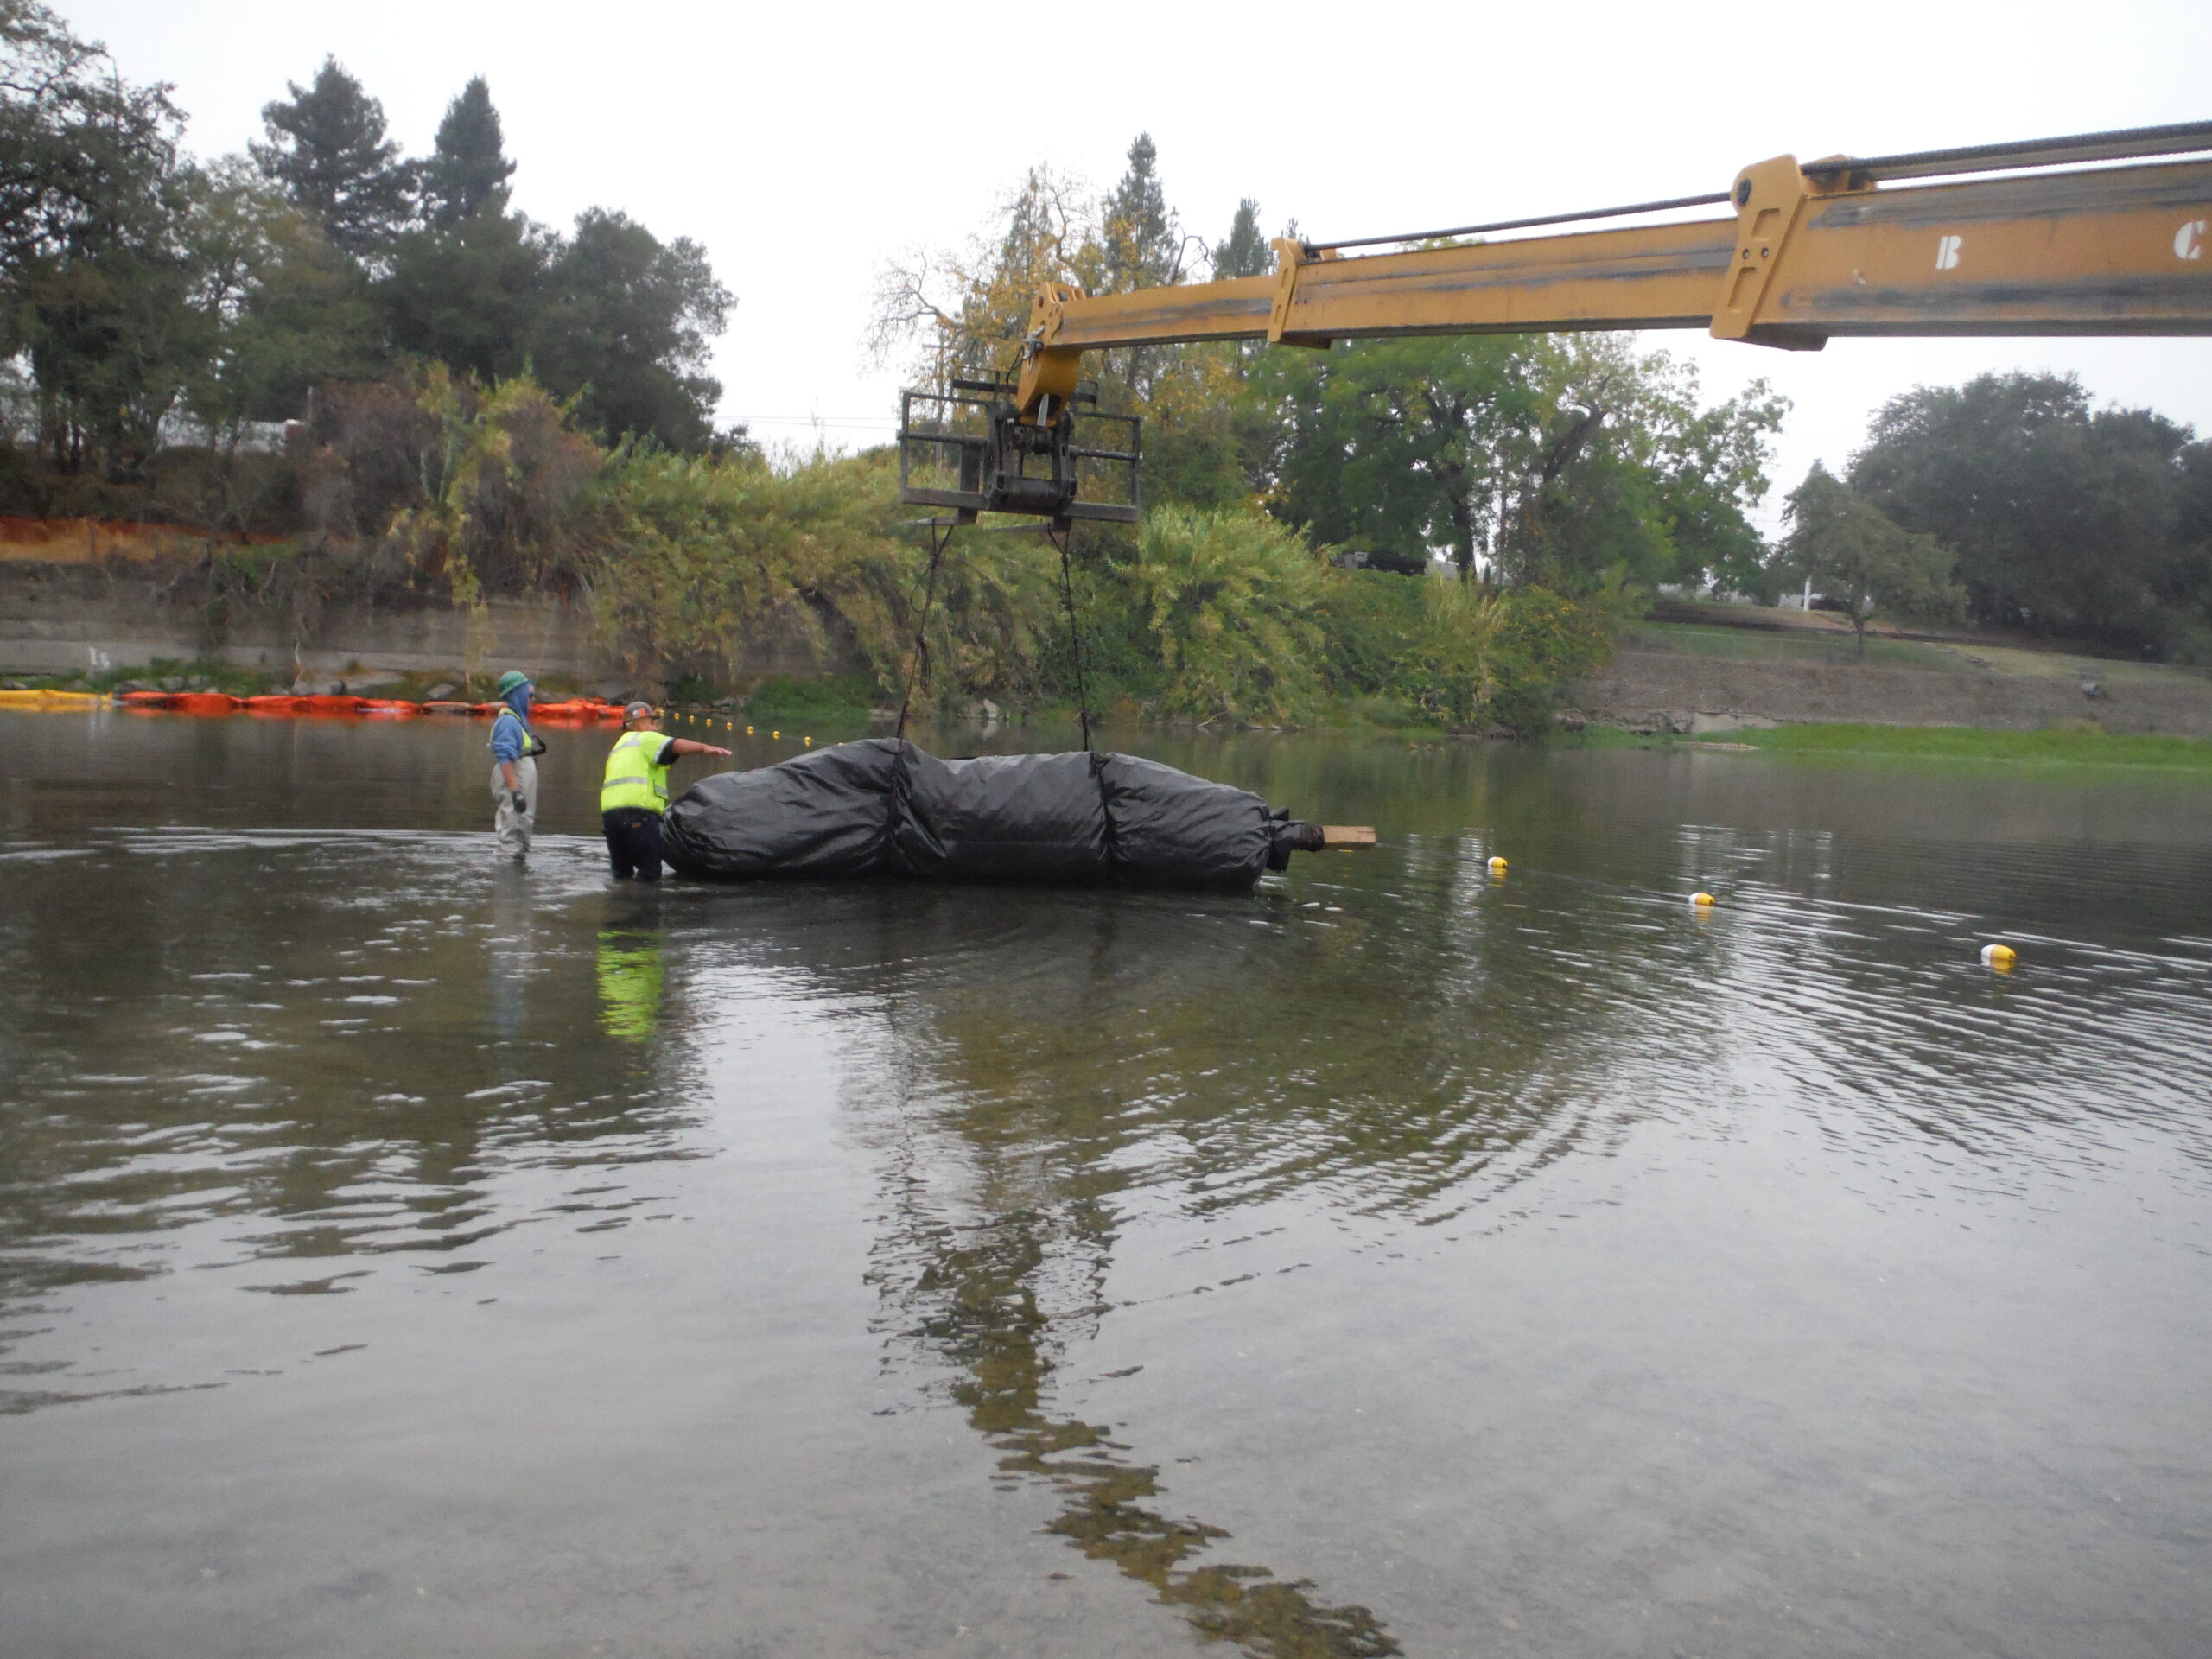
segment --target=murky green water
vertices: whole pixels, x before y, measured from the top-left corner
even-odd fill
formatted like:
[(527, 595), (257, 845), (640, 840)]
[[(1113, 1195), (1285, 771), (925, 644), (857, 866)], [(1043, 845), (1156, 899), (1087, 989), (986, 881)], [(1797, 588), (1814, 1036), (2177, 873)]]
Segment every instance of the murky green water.
[[(1376, 853), (1308, 860), (1249, 899), (897, 888), (613, 891), (602, 881), (590, 807), (605, 736), (553, 734), (540, 853), (523, 874), (490, 861), (482, 728), (0, 714), (0, 1630), (10, 1656), (1160, 1655), (1215, 1635), (1255, 1655), (2202, 1656), (2212, 1642), (2212, 791), (2150, 781), (1794, 766), (1746, 755), (1393, 749), (1308, 740), (1122, 740), (1329, 821), (1376, 823)], [(1993, 978), (1974, 951), (1999, 935), (2020, 946), (2020, 971)]]

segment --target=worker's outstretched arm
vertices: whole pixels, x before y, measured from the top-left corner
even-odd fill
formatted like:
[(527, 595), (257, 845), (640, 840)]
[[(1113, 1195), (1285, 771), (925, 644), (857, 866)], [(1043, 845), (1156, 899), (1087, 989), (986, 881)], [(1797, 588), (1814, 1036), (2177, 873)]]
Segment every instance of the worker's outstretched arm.
[(693, 754), (702, 754), (728, 758), (732, 753), (729, 749), (682, 738), (671, 739), (674, 753), (678, 757)]

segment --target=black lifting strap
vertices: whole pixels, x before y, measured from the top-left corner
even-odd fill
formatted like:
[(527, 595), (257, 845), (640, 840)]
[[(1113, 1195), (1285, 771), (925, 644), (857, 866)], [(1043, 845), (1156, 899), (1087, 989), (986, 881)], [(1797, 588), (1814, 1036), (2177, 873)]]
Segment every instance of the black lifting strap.
[(901, 740), (904, 736), (915, 683), (918, 677), (925, 690), (928, 690), (929, 669), (926, 629), (940, 563), (953, 531), (953, 522), (931, 520), (928, 526), (931, 543), (931, 555), (926, 572), (924, 597), (917, 621), (913, 649), (902, 681), (902, 696), (896, 734)]
[(1093, 753), (1088, 702), (1084, 646), (1072, 589), (1071, 554), (1071, 528), (1060, 530), (1057, 534), (1048, 528), (1047, 534), (1059, 551), (1064, 602), (1067, 614), (1078, 697), (1078, 712), (1084, 753)]

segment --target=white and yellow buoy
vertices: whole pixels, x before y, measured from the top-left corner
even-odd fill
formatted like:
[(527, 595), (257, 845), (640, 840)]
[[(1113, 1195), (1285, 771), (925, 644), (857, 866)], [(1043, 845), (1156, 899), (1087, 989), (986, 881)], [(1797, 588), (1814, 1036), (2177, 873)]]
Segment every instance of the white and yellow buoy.
[(1688, 902), (1694, 906), (1701, 909), (1712, 906), (1717, 902), (1711, 893), (1700, 890), (1688, 896)]
[(1993, 944), (1983, 946), (1980, 953), (1980, 959), (1982, 964), (2001, 973), (2009, 973), (2016, 964), (2017, 954), (2013, 948), (2002, 944)]
[(1507, 859), (1501, 855), (1493, 855), (1488, 859), (1487, 867), (1492, 875), (1503, 875), (1507, 872), (1509, 866)]

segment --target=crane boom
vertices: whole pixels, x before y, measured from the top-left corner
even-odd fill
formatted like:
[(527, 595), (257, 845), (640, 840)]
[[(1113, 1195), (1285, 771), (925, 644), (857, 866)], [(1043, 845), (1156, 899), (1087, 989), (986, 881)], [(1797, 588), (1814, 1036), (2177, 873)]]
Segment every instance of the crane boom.
[[(1086, 297), (1068, 283), (1047, 283), (1036, 293), (1019, 372), (992, 420), (1026, 426), (1031, 451), (1046, 429), (1067, 430), (1084, 351), (1224, 340), (1321, 347), (1340, 340), (1482, 333), (1705, 327), (1715, 337), (1787, 349), (1821, 349), (1831, 337), (1941, 335), (2187, 335), (2212, 332), (2212, 122), (1877, 158), (1840, 156), (1803, 164), (1786, 155), (1743, 168), (1728, 192), (1590, 213), (1332, 244), (1278, 239), (1274, 274)], [(1442, 238), (1710, 205), (1733, 207), (1731, 216), (1459, 243)], [(1424, 241), (1432, 245), (1346, 257), (1347, 247)], [(994, 435), (994, 454), (1025, 435)]]

